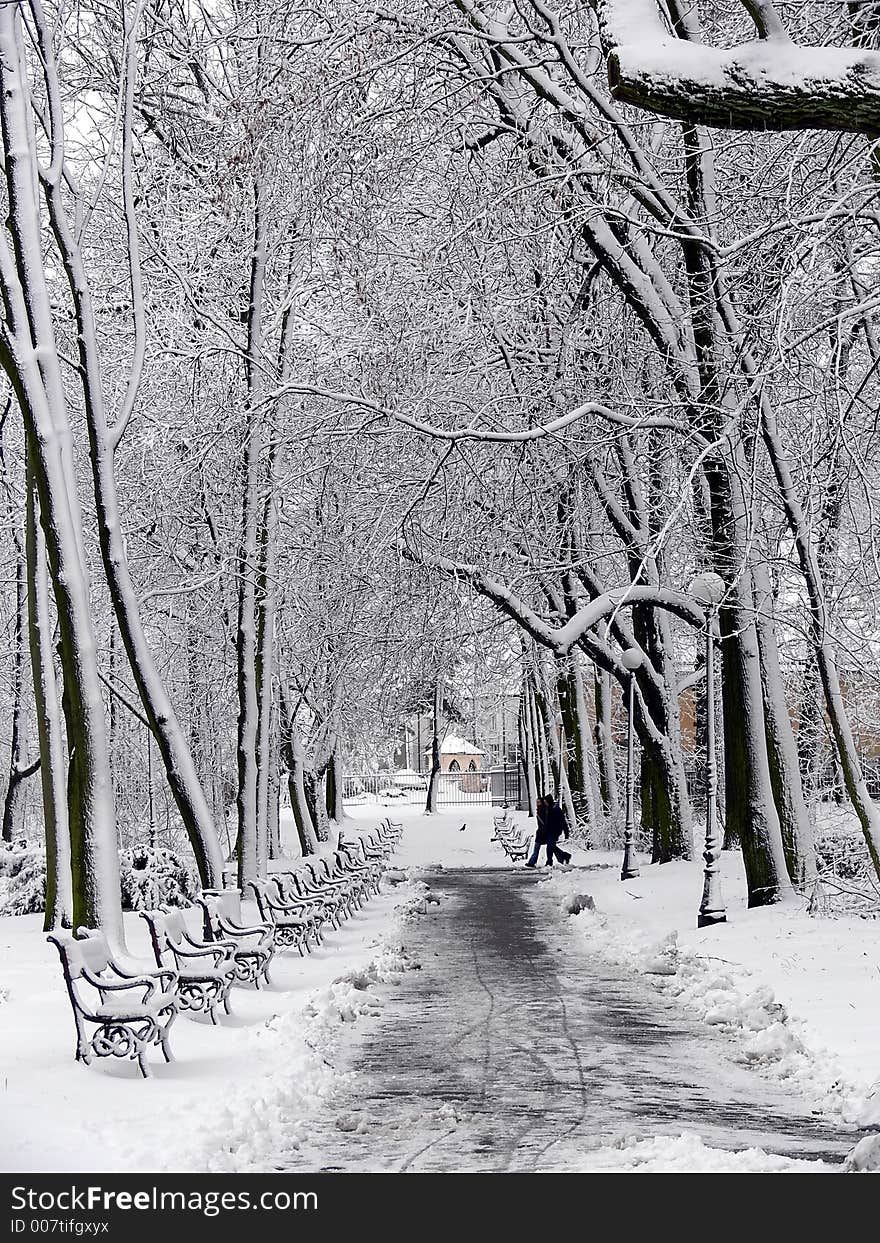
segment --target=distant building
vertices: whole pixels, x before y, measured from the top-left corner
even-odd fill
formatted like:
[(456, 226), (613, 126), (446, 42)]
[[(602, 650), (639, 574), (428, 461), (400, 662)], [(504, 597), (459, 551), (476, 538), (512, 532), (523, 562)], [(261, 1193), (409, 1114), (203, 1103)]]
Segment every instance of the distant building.
[[(484, 751), (472, 743), (457, 735), (450, 734), (443, 739), (440, 749), (440, 759), (441, 773), (451, 773), (477, 772), (483, 769)], [(432, 747), (425, 748), (425, 768), (430, 769), (432, 761)]]
[[(444, 725), (455, 733), (447, 738), (457, 738), (475, 748), (477, 752), (463, 751), (466, 761), (463, 765), (459, 759), (460, 771), (467, 771), (471, 759), (478, 753), (481, 761), (476, 767), (479, 771), (502, 766), (516, 767), (519, 755), (518, 719), (519, 715), (519, 694), (486, 693), (460, 697), (460, 715)], [(431, 712), (423, 712), (408, 719), (402, 728), (402, 737), (394, 753), (394, 766), (428, 772), (431, 766), (431, 741), (433, 724)]]

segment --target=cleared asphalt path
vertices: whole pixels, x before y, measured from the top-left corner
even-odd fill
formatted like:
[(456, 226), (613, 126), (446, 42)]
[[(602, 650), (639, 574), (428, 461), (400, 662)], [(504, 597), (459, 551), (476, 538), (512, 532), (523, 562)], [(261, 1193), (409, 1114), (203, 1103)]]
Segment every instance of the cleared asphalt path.
[(733, 1046), (720, 1034), (682, 1016), (644, 980), (627, 978), (616, 968), (592, 961), (541, 891), (540, 873), (476, 870), (439, 870), (424, 877), (441, 900), (439, 908), (407, 929), (406, 946), (421, 960), (423, 968), (382, 989), (387, 1004), (351, 1047), (351, 1087), (313, 1129), (303, 1163), (288, 1168), (319, 1170), (519, 1171), (584, 1169), (590, 1150), (630, 1139), (692, 1131), (712, 1146), (738, 1150), (754, 1146), (788, 1156), (840, 1162), (857, 1138), (810, 1114), (801, 1099), (731, 1060)]

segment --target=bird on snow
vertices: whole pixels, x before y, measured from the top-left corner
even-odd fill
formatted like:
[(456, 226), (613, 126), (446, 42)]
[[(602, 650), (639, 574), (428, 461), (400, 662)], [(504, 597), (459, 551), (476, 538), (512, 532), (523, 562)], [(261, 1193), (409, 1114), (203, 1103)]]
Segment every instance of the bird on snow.
[(461, 832), (465, 831), (466, 827), (466, 822), (461, 825), (459, 832), (460, 831)]

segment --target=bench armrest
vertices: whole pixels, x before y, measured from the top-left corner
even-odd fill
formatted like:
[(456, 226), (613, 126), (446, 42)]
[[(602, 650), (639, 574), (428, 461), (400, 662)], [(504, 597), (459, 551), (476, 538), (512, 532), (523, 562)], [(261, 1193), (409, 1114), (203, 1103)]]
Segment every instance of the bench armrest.
[(278, 915), (283, 918), (289, 918), (302, 919), (303, 903), (291, 903), (269, 902), (270, 911)]
[[(83, 971), (84, 978), (103, 996), (105, 992), (115, 992), (138, 988), (146, 989), (142, 999), (144, 1004), (149, 1002), (162, 978), (168, 977), (170, 985), (176, 985), (177, 979), (177, 972), (164, 969), (150, 976), (146, 975), (129, 975), (124, 979), (114, 982), (103, 979), (88, 970)], [(113, 970), (118, 970), (114, 964)]]
[(177, 981), (177, 973), (172, 969), (160, 966), (148, 974), (142, 971), (136, 971), (123, 967), (115, 961), (111, 961), (110, 967), (120, 978), (134, 980), (141, 980), (149, 978), (162, 980), (167, 977), (170, 984)]
[(202, 946), (195, 944), (187, 938), (186, 946), (179, 945), (172, 948), (176, 959), (192, 959), (211, 956), (214, 960), (214, 966), (217, 967), (222, 961), (228, 961), (231, 952), (225, 943), (220, 942)]
[(255, 926), (240, 926), (229, 923), (220, 915), (217, 923), (221, 931), (234, 940), (238, 940), (244, 937), (255, 936), (262, 938), (272, 934), (272, 925), (265, 923), (261, 923)]

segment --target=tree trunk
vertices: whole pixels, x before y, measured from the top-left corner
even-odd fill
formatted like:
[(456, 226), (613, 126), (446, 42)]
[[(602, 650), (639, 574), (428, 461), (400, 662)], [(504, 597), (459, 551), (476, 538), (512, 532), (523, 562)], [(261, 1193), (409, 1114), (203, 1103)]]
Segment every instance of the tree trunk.
[(598, 778), (598, 767), (593, 734), (587, 703), (587, 697), (583, 667), (580, 662), (580, 658), (576, 655), (576, 680), (575, 689), (577, 709), (580, 722), (583, 761), (585, 766), (584, 777), (584, 784), (588, 822), (588, 837), (585, 846), (604, 839), (607, 829), (603, 810)]
[(268, 849), (269, 859), (278, 859), (283, 855), (280, 833), (280, 775), (277, 754), (277, 748), (274, 744), (269, 769), (269, 798), (268, 821)]
[(270, 768), (272, 763), (271, 742), (272, 698), (273, 693), (275, 628), (274, 554), (275, 538), (275, 525), (272, 515), (277, 511), (271, 492), (267, 499), (263, 525), (259, 603), (257, 607), (256, 668), (255, 674), (258, 721), (256, 744), (256, 793), (257, 807), (256, 840), (257, 865), (260, 876), (264, 876), (269, 852), (268, 837)]
[[(668, 621), (652, 607), (639, 605), (633, 608), (633, 627), (636, 641), (647, 655), (656, 674), (656, 679), (642, 666), (635, 675), (640, 694), (635, 704), (643, 755), (641, 770), (643, 779), (647, 778), (647, 798), (642, 800), (642, 824), (652, 841), (652, 862), (659, 863), (691, 858), (693, 851), (692, 814), (681, 747), (680, 709)], [(649, 716), (660, 741), (649, 733), (641, 717), (643, 706)]]
[[(743, 482), (750, 477), (739, 426), (725, 427), (725, 389), (720, 377), (721, 363), (719, 301), (722, 293), (710, 249), (686, 238), (682, 242), (693, 328), (700, 392), (693, 418), (709, 442), (719, 446), (705, 459), (704, 470), (709, 494), (714, 568), (727, 585), (727, 600), (719, 612), (723, 668), (722, 695), (724, 718), (725, 803), (727, 824), (740, 841), (746, 873), (749, 906), (767, 905), (792, 896), (780, 824), (772, 791), (764, 719), (764, 706), (752, 579), (749, 565), (750, 513)], [(686, 122), (683, 129), (689, 208), (709, 236), (716, 213), (713, 153), (704, 132)]]
[(43, 260), (40, 214), (35, 194), (37, 171), (18, 5), (0, 8), (0, 105), (8, 196), (7, 238), (12, 240), (16, 259), (8, 251), (8, 240), (0, 240), (0, 275), (7, 312), (6, 331), (0, 350), (0, 360), (11, 381), (24, 419), (57, 609), (71, 775), (68, 788), (74, 924), (103, 928), (114, 945), (124, 950), (116, 837), (115, 809), (103, 704), (77, 500), (71, 462), (71, 437)]
[(562, 721), (562, 749), (561, 759), (566, 778), (574, 821), (572, 826), (589, 823), (588, 802), (588, 774), (584, 751), (584, 746), (574, 663), (576, 659), (575, 653), (570, 653), (566, 659), (557, 661), (556, 674), (556, 689)]
[(621, 809), (612, 721), (611, 675), (607, 671), (596, 669), (594, 685), (596, 716), (596, 742), (602, 803), (606, 815), (616, 823), (620, 820)]
[(544, 793), (552, 793), (557, 797), (560, 792), (562, 766), (558, 732), (556, 728), (553, 711), (547, 695), (535, 680), (534, 695), (537, 721), (546, 756), (546, 766)]
[[(102, 557), (114, 610), (141, 700), (161, 753), (169, 783), (191, 842), (203, 885), (222, 885), (222, 858), (213, 820), (192, 761), (190, 751), (143, 632), (137, 594), (131, 580), (121, 526), (113, 458), (116, 444), (128, 418), (112, 434), (107, 424), (96, 325), (88, 282), (79, 245), (66, 213), (62, 190), (62, 175), (59, 167), (54, 177), (45, 179), (44, 186), (51, 225), (69, 284), (77, 323), (80, 365)], [(38, 24), (39, 47), (51, 77), (55, 73), (51, 45), (44, 28)], [(52, 135), (60, 143), (61, 135)]]
[(727, 825), (741, 845), (747, 880), (749, 906), (767, 905), (791, 895), (781, 828), (772, 789), (764, 719), (764, 700), (751, 573), (748, 565), (745, 512), (741, 497), (738, 501), (730, 478), (735, 470), (733, 463), (715, 460), (707, 469), (712, 505), (716, 569), (728, 586), (728, 600), (719, 611), (723, 667), (722, 690), (724, 737), (725, 809)]
[(27, 710), (25, 700), (25, 678), (28, 623), (26, 561), (19, 531), (13, 527), (13, 539), (16, 555), (15, 604), (13, 646), (13, 676), (12, 731), (8, 782), (3, 811), (1, 839), (9, 844), (21, 830), (19, 810), (24, 780), (35, 771), (39, 763), (31, 764), (29, 758), (27, 727)]
[(545, 739), (537, 705), (534, 672), (530, 672), (528, 683), (528, 698), (527, 703), (529, 728), (533, 754), (538, 796), (543, 796), (550, 786), (549, 767), (549, 761)]
[(537, 795), (537, 783), (534, 750), (528, 701), (530, 692), (527, 678), (524, 674), (520, 699), (518, 723), (520, 746), (520, 759), (526, 796), (526, 810), (529, 817), (533, 817), (536, 813)]
[(293, 768), (288, 773), (288, 793), (302, 856), (305, 857), (316, 854), (318, 850), (318, 841), (309, 812), (304, 788), (302, 763), (296, 762)]
[(254, 183), (254, 222), (248, 319), (248, 353), (246, 363), (248, 398), (243, 474), (242, 531), (238, 557), (239, 590), (236, 646), (238, 701), (237, 765), (238, 777), (237, 809), (239, 846), (238, 879), (241, 888), (258, 876), (258, 778), (257, 759), (259, 720), (259, 706), (257, 682), (257, 616), (256, 579), (258, 572), (261, 470), (263, 447), (263, 415), (259, 406), (262, 342), (262, 304), (267, 258), (267, 229), (259, 180)]
[[(683, 765), (678, 763), (673, 749), (659, 745), (653, 738), (643, 738), (640, 770), (641, 792), (641, 824), (646, 837), (651, 840), (652, 863), (663, 863), (692, 856), (692, 830), (689, 823), (690, 805)], [(683, 808), (687, 809), (688, 825), (686, 835), (683, 829)]]
[(331, 839), (331, 835), (327, 813), (324, 777), (314, 767), (304, 767), (303, 772), (303, 786), (306, 803), (318, 843), (328, 843)]
[(759, 557), (755, 557), (752, 566), (757, 604), (756, 623), (761, 665), (765, 728), (772, 790), (780, 822), (788, 872), (793, 883), (799, 885), (816, 872), (808, 810), (804, 798), (797, 749), (783, 687), (772, 615), (772, 587), (766, 563)]
[(26, 488), (27, 500), (25, 548), (27, 564), (28, 633), (36, 706), (46, 854), (46, 897), (43, 927), (45, 931), (72, 926), (73, 916), (70, 840), (68, 819), (62, 719), (57, 680), (53, 657), (48, 574), (45, 543), (36, 510), (38, 504), (32, 470), (28, 463)]
[(431, 756), (432, 756), (425, 810), (425, 814), (435, 814), (439, 809), (439, 781), (441, 770), (441, 737), (443, 693), (443, 679), (438, 677), (435, 687), (433, 701)]
[(328, 762), (326, 777), (326, 804), (328, 817), (339, 826), (345, 818), (345, 813), (343, 797), (343, 785), (338, 753), (334, 748)]
[(319, 847), (318, 839), (308, 803), (305, 785), (305, 776), (304, 757), (301, 744), (297, 738), (294, 742), (290, 759), (288, 786), (292, 810), (303, 856), (316, 854)]
[(875, 870), (880, 877), (880, 812), (871, 797), (864, 779), (851, 727), (843, 700), (823, 580), (811, 540), (808, 525), (795, 491), (787, 459), (776, 430), (775, 415), (769, 403), (762, 403), (762, 427), (764, 440), (775, 474), (804, 577), (811, 609), (811, 637), (825, 697), (825, 702), (848, 796), (857, 814)]

